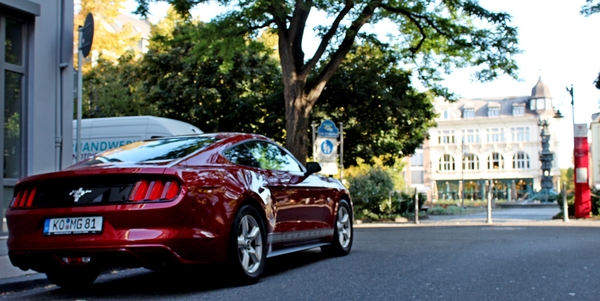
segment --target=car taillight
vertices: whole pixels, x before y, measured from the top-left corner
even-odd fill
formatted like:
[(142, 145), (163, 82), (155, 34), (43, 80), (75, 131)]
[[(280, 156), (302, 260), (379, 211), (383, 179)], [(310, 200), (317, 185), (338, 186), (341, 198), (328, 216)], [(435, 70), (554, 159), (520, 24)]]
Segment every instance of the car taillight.
[(151, 180), (141, 180), (136, 183), (132, 192), (128, 200), (133, 202), (146, 201), (171, 200), (175, 198), (179, 194), (180, 190), (180, 185), (175, 181)]
[(28, 208), (32, 207), (34, 198), (35, 198), (36, 193), (36, 189), (35, 187), (31, 189), (20, 190), (15, 197), (12, 202), (11, 208)]

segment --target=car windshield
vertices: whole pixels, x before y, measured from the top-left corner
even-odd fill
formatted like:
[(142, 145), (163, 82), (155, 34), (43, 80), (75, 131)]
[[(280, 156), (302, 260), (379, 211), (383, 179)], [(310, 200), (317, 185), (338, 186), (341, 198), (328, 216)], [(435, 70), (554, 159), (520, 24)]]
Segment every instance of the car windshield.
[(152, 140), (140, 141), (136, 142), (117, 148), (103, 152), (97, 155), (90, 161), (86, 163), (88, 165), (100, 163), (117, 162), (140, 163), (144, 162), (147, 163), (164, 162), (182, 158), (196, 151), (206, 147), (219, 140), (213, 136), (202, 136), (200, 137), (175, 137)]

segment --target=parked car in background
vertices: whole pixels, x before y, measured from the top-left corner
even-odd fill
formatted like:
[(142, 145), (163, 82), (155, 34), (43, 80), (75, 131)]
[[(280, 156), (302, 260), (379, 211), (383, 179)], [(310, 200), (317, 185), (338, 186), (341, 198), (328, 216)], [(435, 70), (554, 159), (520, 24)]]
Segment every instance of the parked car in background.
[(288, 151), (262, 135), (235, 133), (206, 134), (159, 138), (136, 142), (104, 152), (61, 171), (24, 178), (16, 184), (14, 198), (6, 214), (9, 231), (7, 243), (12, 264), (24, 270), (32, 269), (46, 274), (49, 280), (62, 287), (76, 287), (93, 283), (102, 270), (117, 267), (142, 267), (159, 270), (165, 267), (220, 263), (225, 264), (236, 278), (245, 283), (257, 281), (263, 272), (268, 257), (319, 247), (325, 253), (335, 256), (346, 255), (351, 251), (353, 236), (352, 202), (348, 191), (338, 180), (317, 174), (320, 169), (319, 163), (309, 162), (305, 168)]
[(177, 120), (167, 118), (151, 116), (125, 116), (121, 117), (92, 118), (82, 119), (81, 132), (81, 150), (80, 157), (77, 161), (76, 154), (77, 120), (73, 120), (73, 163), (93, 157), (97, 153), (125, 145), (137, 141), (160, 137), (181, 135), (200, 134), (204, 132), (198, 128), (188, 123)]

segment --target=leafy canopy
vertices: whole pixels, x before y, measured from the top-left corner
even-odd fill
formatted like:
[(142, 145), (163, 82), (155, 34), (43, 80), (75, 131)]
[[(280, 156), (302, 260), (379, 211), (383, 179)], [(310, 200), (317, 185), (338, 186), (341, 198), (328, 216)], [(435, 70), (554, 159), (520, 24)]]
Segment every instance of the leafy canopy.
[(82, 91), (83, 113), (83, 118), (104, 117), (128, 116), (145, 115), (159, 115), (154, 105), (147, 103), (144, 99), (145, 94), (142, 88), (142, 82), (140, 79), (140, 68), (133, 52), (127, 52), (119, 58), (116, 63), (106, 59), (102, 56), (98, 59), (94, 67), (92, 67), (84, 74)]
[[(503, 12), (495, 13), (482, 8), (475, 0), (438, 0), (402, 1), (397, 0), (347, 1), (343, 2), (323, 0), (310, 1), (272, 0), (267, 1), (221, 0), (217, 2), (230, 10), (212, 22), (213, 30), (222, 34), (222, 39), (208, 43), (199, 37), (196, 47), (197, 57), (207, 57), (204, 51), (209, 48), (219, 48), (224, 58), (231, 58), (235, 49), (245, 45), (236, 38), (241, 35), (256, 37), (266, 28), (278, 34), (280, 41), (285, 38), (287, 43), (292, 44), (296, 68), (301, 73), (309, 73), (320, 61), (322, 66), (329, 66), (344, 58), (365, 24), (380, 25), (392, 28), (388, 37), (375, 37), (395, 42), (394, 48), (406, 64), (413, 66), (419, 73), (421, 79), (440, 95), (453, 96), (447, 89), (437, 85), (443, 74), (450, 74), (454, 68), (472, 66), (476, 68), (474, 78), (481, 81), (491, 81), (503, 72), (516, 78), (517, 66), (512, 56), (519, 53), (516, 28), (510, 25), (510, 15)], [(313, 57), (306, 58), (301, 44), (310, 29), (321, 38), (319, 48)], [(190, 8), (207, 0), (161, 0), (171, 3), (178, 11), (187, 14)], [(137, 13), (147, 14), (150, 0), (136, 0), (139, 4)], [(319, 12), (329, 18), (313, 18), (309, 21), (315, 27), (307, 28), (309, 14)], [(335, 69), (321, 68), (316, 78), (322, 78)], [(322, 56), (328, 51), (333, 54), (326, 59)]]
[[(400, 63), (413, 69), (418, 77), (433, 94), (451, 98), (456, 97), (453, 93), (439, 84), (444, 74), (449, 74), (456, 68), (473, 67), (475, 80), (490, 81), (502, 73), (516, 77), (517, 68), (513, 56), (519, 52), (517, 40), (517, 29), (510, 25), (510, 14), (487, 11), (474, 0), (353, 0), (342, 1), (316, 0), (217, 0), (227, 10), (205, 29), (213, 36), (220, 35), (220, 39), (206, 40), (206, 35), (198, 35), (190, 60), (205, 61), (213, 59), (215, 54), (223, 59), (222, 69), (233, 68), (234, 53), (246, 47), (246, 41), (238, 37), (255, 38), (265, 30), (276, 33), (278, 37), (277, 51), (279, 55), (285, 108), (285, 129), (286, 147), (303, 163), (308, 156), (309, 144), (308, 134), (311, 112), (328, 83), (347, 57), (358, 38), (371, 35), (372, 39), (384, 39), (366, 31), (370, 25), (389, 28), (388, 40), (394, 42), (393, 48), (401, 59)], [(185, 14), (196, 4), (209, 2), (207, 0), (157, 0), (173, 4), (177, 10)], [(314, 54), (305, 57), (303, 42), (311, 29), (319, 37), (318, 46)], [(147, 13), (150, 0), (137, 0), (139, 14)], [(315, 11), (328, 18), (308, 18)]]
[[(147, 103), (156, 107), (161, 116), (189, 122), (206, 132), (227, 131), (239, 131), (263, 133), (275, 138), (282, 136), (283, 111), (278, 85), (280, 77), (276, 63), (260, 42), (248, 41), (246, 47), (235, 52), (231, 58), (231, 63), (235, 64), (236, 68), (224, 68), (225, 61), (218, 55), (218, 49), (211, 49), (211, 59), (199, 60), (190, 59), (196, 42), (195, 38), (199, 32), (205, 32), (206, 24), (194, 22), (183, 22), (174, 27), (173, 31), (165, 35), (156, 32), (152, 38), (149, 49), (140, 65), (140, 77), (143, 81), (144, 98)], [(220, 37), (204, 35), (204, 39), (209, 42)]]

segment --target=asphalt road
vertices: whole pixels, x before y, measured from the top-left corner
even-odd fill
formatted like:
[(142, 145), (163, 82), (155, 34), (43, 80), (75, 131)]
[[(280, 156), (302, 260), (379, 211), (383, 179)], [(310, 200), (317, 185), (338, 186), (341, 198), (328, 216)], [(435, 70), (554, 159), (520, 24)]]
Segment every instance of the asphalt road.
[(477, 226), (443, 227), (429, 226), (425, 227), (378, 228), (356, 229), (353, 251), (346, 257), (326, 258), (317, 250), (269, 259), (266, 274), (258, 284), (247, 286), (234, 286), (230, 284), (226, 273), (218, 273), (210, 269), (175, 273), (153, 272), (142, 269), (116, 271), (102, 275), (92, 287), (82, 292), (71, 292), (52, 286), (40, 285), (20, 288), (12, 292), (0, 292), (0, 298), (9, 300), (121, 300), (125, 299), (146, 300), (449, 300), (598, 300), (600, 272), (600, 227), (509, 226)]

